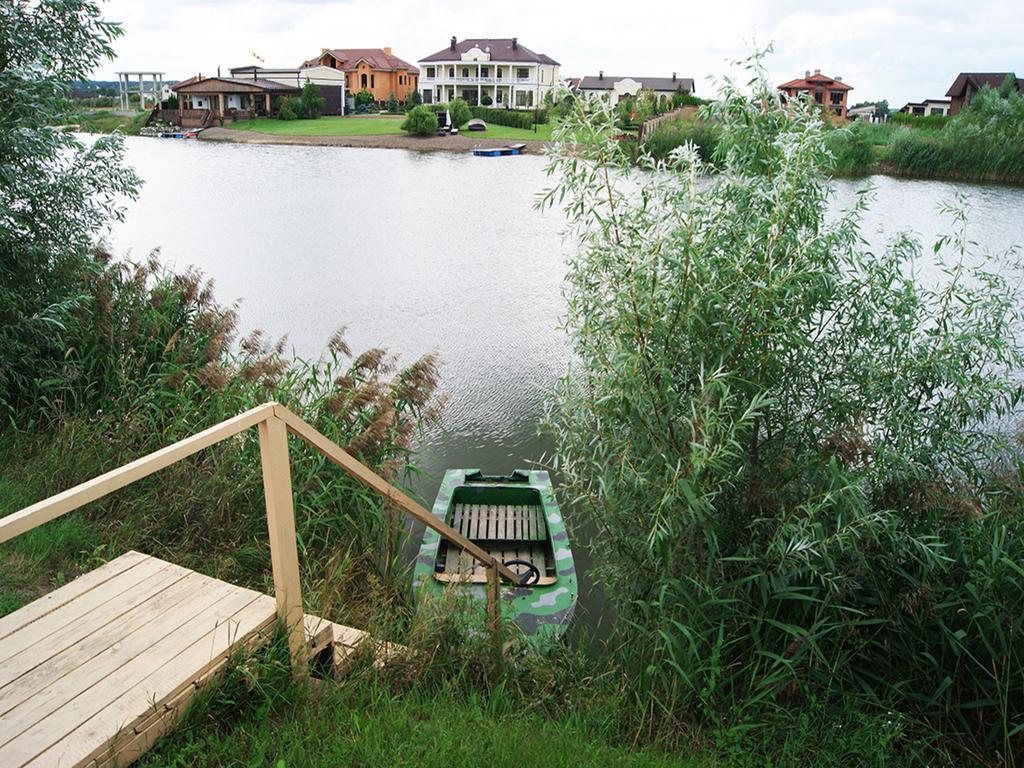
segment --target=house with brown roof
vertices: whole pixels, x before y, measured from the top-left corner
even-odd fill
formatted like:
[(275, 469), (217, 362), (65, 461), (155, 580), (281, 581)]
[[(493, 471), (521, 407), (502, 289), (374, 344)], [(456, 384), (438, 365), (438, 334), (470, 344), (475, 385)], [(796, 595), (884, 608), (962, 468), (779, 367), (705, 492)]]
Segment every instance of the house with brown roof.
[(341, 70), (345, 73), (348, 92), (353, 95), (365, 91), (370, 93), (376, 102), (383, 104), (393, 96), (401, 102), (406, 101), (411, 93), (418, 89), (419, 69), (394, 55), (390, 47), (383, 48), (323, 49), (320, 55), (303, 63), (303, 67), (319, 65)]
[(543, 104), (546, 95), (559, 86), (559, 63), (549, 56), (534, 51), (519, 43), (518, 38), (472, 38), (459, 41), (453, 35), (448, 47), (419, 60), (421, 74), (420, 87), (423, 102), (428, 104), (446, 102), (458, 97), (473, 105), (528, 109)]
[(694, 78), (678, 77), (674, 71), (671, 77), (608, 76), (601, 70), (597, 76), (586, 76), (580, 81), (578, 89), (581, 93), (606, 99), (614, 106), (622, 97), (634, 97), (642, 90), (651, 92), (656, 98), (671, 98), (677, 93), (693, 94), (695, 90)]
[(976, 93), (986, 86), (996, 89), (1000, 88), (1007, 77), (1013, 77), (1016, 81), (1018, 90), (1024, 95), (1024, 79), (1016, 77), (1015, 73), (1006, 72), (998, 73), (973, 73), (961, 72), (950, 87), (946, 94), (950, 101), (949, 115), (956, 115), (961, 109), (970, 105), (971, 100)]
[(785, 94), (788, 98), (795, 99), (809, 97), (824, 109), (829, 110), (842, 120), (847, 118), (847, 94), (854, 88), (843, 81), (841, 77), (831, 77), (822, 74), (820, 69), (815, 69), (813, 75), (809, 70), (805, 72), (804, 78), (795, 79), (778, 86), (778, 90)]
[(275, 112), (282, 96), (298, 96), (302, 90), (298, 86), (261, 78), (204, 77), (200, 74), (177, 83), (171, 88), (178, 96), (178, 124), (184, 127), (193, 127), (209, 124), (210, 118), (222, 118), (228, 116), (240, 119), (247, 119)]

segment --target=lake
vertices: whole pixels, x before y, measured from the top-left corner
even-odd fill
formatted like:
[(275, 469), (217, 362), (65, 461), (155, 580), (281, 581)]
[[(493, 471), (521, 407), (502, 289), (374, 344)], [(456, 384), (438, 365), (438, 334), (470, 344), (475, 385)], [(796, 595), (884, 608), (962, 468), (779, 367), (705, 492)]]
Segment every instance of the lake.
[[(147, 183), (109, 239), (115, 251), (139, 259), (159, 246), (164, 263), (180, 269), (193, 265), (215, 280), (215, 294), (223, 304), (239, 300), (242, 331), (261, 327), (272, 339), (287, 334), (294, 352), (303, 357), (318, 357), (332, 331), (344, 324), (353, 352), (380, 345), (410, 362), (424, 352), (437, 351), (442, 359), (442, 389), (449, 399), (441, 423), (427, 434), (419, 460), (424, 473), (413, 488), (429, 507), (445, 467), (477, 467), (496, 474), (527, 466), (550, 448), (536, 434), (546, 397), (567, 366), (568, 346), (559, 325), (562, 309), (561, 286), (568, 246), (560, 235), (564, 222), (559, 213), (534, 210), (536, 195), (548, 184), (543, 157), (477, 158), (465, 155), (394, 150), (228, 144), (128, 138), (127, 159)], [(877, 186), (876, 196), (863, 220), (863, 235), (878, 249), (900, 229), (919, 235), (928, 249), (938, 235), (950, 231), (952, 220), (938, 208), (960, 196), (971, 211), (968, 235), (996, 253), (1024, 242), (1024, 188), (896, 179), (878, 176), (865, 181), (836, 180), (835, 209), (849, 207), (867, 182)], [(581, 551), (577, 564), (586, 572), (586, 553)]]

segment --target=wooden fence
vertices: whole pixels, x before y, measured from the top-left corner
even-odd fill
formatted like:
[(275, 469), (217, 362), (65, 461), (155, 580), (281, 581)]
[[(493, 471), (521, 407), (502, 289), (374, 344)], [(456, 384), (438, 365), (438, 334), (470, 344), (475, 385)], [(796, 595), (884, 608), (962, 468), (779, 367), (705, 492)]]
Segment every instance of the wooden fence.
[(666, 122), (672, 122), (681, 119), (687, 119), (696, 114), (698, 108), (696, 106), (688, 105), (661, 114), (647, 120), (640, 124), (638, 131), (638, 143), (642, 144), (646, 137), (660, 125)]

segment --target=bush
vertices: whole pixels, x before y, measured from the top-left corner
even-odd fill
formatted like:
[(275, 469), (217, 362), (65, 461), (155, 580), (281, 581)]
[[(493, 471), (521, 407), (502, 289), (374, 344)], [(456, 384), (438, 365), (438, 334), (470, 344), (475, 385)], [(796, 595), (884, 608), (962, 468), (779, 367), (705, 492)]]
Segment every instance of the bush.
[(542, 200), (564, 207), (577, 252), (569, 259), (566, 320), (575, 364), (560, 384), (547, 421), (578, 531), (591, 532), (592, 572), (617, 610), (616, 631), (643, 728), (674, 730), (685, 716), (716, 724), (730, 717), (748, 730), (767, 707), (856, 700), (903, 714), (998, 763), (1024, 752), (1024, 650), (1019, 641), (1024, 628), (1024, 507), (1019, 490), (1024, 459), (1006, 418), (1020, 403), (1024, 348), (1020, 261), (1011, 253), (990, 263), (970, 250), (964, 214), (954, 214), (954, 232), (929, 251), (945, 280), (915, 282), (920, 244), (898, 236), (884, 252), (869, 252), (862, 242), (861, 206), (841, 215), (829, 211), (827, 128), (811, 105), (792, 102), (784, 108), (755, 58), (754, 94), (745, 97), (729, 80), (709, 111), (720, 133), (715, 177), (695, 152), (682, 150), (667, 165), (645, 155), (639, 169), (607, 128), (612, 110), (601, 104), (564, 127), (580, 140), (556, 146), (549, 170), (561, 179)]
[(644, 137), (643, 148), (655, 158), (663, 160), (668, 158), (672, 151), (688, 143), (694, 144), (702, 162), (712, 163), (718, 142), (718, 131), (714, 126), (704, 121), (682, 119), (662, 123)]
[(454, 98), (447, 106), (451, 121), (454, 127), (462, 128), (473, 116), (469, 106), (465, 101), (459, 98)]
[(861, 129), (861, 124), (856, 124), (848, 128), (831, 129), (826, 136), (826, 146), (832, 156), (829, 166), (836, 173), (840, 175), (865, 175), (870, 173), (874, 170), (876, 165), (872, 142), (868, 138), (869, 133)]
[(354, 99), (356, 110), (361, 112), (365, 112), (376, 104), (374, 97), (368, 90), (363, 90), (355, 94)]
[(422, 104), (422, 97), (418, 89), (411, 92), (409, 97), (406, 103), (406, 108), (411, 108)]
[(306, 119), (317, 119), (321, 114), (326, 104), (326, 100), (320, 96), (319, 87), (308, 80), (303, 87), (299, 99), (297, 113), (302, 117)]
[(916, 115), (897, 112), (890, 115), (890, 121), (896, 125), (903, 125), (915, 128), (920, 128), (934, 130), (940, 130), (944, 128), (952, 118), (944, 115)]
[(531, 130), (534, 124), (532, 111), (509, 110), (497, 108), (490, 108), (482, 106), (473, 106), (471, 108), (472, 117), (483, 119), (486, 123), (524, 129)]
[(491, 106), (494, 100), (487, 94), (483, 94), (480, 101), (481, 105), (485, 107)]
[(279, 104), (277, 117), (282, 120), (289, 121), (297, 119), (298, 115), (296, 111), (296, 106), (295, 101), (291, 96), (286, 96), (281, 99)]
[(399, 113), (399, 103), (395, 95), (392, 93), (387, 101), (386, 108), (389, 113)]
[(415, 135), (431, 135), (436, 134), (439, 126), (437, 116), (433, 109), (425, 105), (421, 105), (413, 108), (407, 115), (401, 126), (401, 129)]

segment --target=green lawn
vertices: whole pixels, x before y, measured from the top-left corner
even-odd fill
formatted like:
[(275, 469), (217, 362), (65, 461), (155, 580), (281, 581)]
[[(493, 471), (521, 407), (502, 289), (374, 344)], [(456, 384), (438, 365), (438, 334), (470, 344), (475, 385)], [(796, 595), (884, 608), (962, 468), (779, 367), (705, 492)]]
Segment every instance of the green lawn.
[[(299, 120), (285, 121), (269, 118), (263, 118), (235, 123), (226, 122), (224, 127), (234, 130), (259, 132), (276, 135), (329, 136), (403, 135), (401, 126), (404, 116), (358, 116), (354, 117), (324, 117), (314, 120)], [(468, 134), (474, 137), (508, 140), (550, 140), (552, 125), (537, 125), (537, 132), (497, 125), (489, 125), (486, 131)]]
[(710, 768), (714, 763), (704, 755), (660, 754), (595, 733), (591, 725), (573, 716), (552, 719), (537, 713), (514, 709), (501, 697), (470, 693), (411, 691), (397, 695), (363, 684), (328, 684), (318, 695), (255, 705), (261, 692), (227, 685), (214, 693), (212, 702), (201, 703), (175, 732), (160, 742), (140, 763), (146, 768), (220, 768), (247, 766), (273, 768), (336, 768), (342, 766), (433, 768), (575, 768), (580, 765), (601, 768)]

